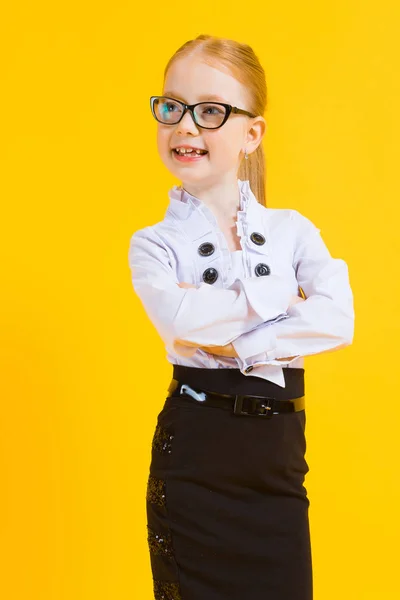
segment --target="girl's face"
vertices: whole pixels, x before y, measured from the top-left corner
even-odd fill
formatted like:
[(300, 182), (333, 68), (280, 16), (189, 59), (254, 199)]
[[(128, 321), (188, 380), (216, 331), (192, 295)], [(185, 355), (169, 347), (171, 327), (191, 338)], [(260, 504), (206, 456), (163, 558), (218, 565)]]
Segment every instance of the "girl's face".
[[(249, 154), (256, 149), (262, 138), (265, 128), (265, 120), (261, 117), (252, 118), (239, 114), (231, 114), (223, 126), (213, 130), (201, 128), (194, 123), (191, 114), (188, 110), (178, 124), (168, 125), (157, 122), (157, 146), (162, 161), (169, 171), (184, 184), (197, 190), (205, 188), (216, 183), (221, 183), (221, 179), (231, 183), (236, 179), (245, 146)], [(200, 57), (191, 56), (179, 59), (169, 68), (161, 94), (191, 104), (209, 100), (224, 102), (249, 111), (245, 87), (231, 75), (203, 62)], [(190, 161), (179, 161), (173, 148), (182, 145), (187, 145), (209, 151), (204, 157)]]

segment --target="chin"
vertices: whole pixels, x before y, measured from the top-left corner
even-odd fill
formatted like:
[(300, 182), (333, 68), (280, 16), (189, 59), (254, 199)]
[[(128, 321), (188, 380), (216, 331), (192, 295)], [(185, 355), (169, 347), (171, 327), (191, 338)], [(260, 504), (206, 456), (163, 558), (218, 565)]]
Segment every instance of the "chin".
[(206, 171), (204, 168), (199, 165), (188, 165), (182, 164), (182, 166), (176, 164), (173, 159), (163, 163), (166, 164), (165, 165), (172, 174), (180, 179), (184, 177), (186, 181), (191, 181), (196, 182), (204, 179)]

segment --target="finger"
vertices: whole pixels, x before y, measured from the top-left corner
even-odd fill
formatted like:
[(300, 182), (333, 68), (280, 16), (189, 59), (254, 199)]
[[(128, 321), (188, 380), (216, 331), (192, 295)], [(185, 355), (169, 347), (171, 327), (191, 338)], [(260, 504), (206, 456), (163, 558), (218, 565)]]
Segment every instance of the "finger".
[(193, 288), (197, 287), (195, 285), (184, 282), (182, 282), (178, 284), (180, 287), (185, 288)]

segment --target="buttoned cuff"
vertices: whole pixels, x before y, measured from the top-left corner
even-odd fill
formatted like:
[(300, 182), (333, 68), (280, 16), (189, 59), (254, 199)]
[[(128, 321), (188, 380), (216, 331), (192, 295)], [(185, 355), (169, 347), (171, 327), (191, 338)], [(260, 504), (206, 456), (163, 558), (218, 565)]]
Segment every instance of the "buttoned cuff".
[(270, 379), (271, 372), (271, 368), (276, 367), (282, 368), (301, 357), (297, 356), (290, 360), (286, 361), (279, 361), (274, 359), (268, 360), (267, 357), (267, 353), (261, 353), (248, 359), (242, 360), (239, 358), (236, 359), (241, 373), (247, 376), (250, 375), (254, 375), (268, 379)]
[(240, 369), (243, 374), (248, 374), (255, 368), (268, 365), (281, 366), (287, 365), (298, 359), (301, 355), (297, 355), (289, 360), (277, 360), (280, 356), (281, 352), (277, 349), (277, 338), (272, 327), (267, 326), (263, 324), (256, 329), (243, 334), (231, 342), (238, 355), (237, 359)]
[[(242, 373), (246, 376), (253, 376), (273, 382), (282, 387), (285, 387), (285, 379), (283, 373), (282, 365), (275, 366), (269, 363), (264, 365), (262, 362), (258, 362), (253, 365), (249, 365), (247, 361), (244, 363), (239, 359), (237, 358), (238, 365)], [(247, 367), (244, 365), (247, 364)]]
[(238, 357), (237, 360), (240, 371), (245, 375), (249, 374), (255, 368), (267, 364), (267, 360), (266, 353), (264, 352), (247, 359), (242, 359)]

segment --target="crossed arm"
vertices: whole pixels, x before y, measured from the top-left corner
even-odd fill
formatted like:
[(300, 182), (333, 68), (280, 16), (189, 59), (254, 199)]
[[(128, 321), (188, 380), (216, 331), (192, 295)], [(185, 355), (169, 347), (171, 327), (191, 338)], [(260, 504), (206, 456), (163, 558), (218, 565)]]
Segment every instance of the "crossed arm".
[(296, 211), (291, 211), (291, 233), (295, 238), (292, 265), (294, 269), (298, 286), (304, 298), (292, 295), (289, 284), (280, 276), (237, 278), (227, 289), (215, 288), (206, 284), (195, 285), (178, 281), (165, 245), (152, 226), (138, 231), (132, 236), (129, 257), (133, 285), (150, 318), (166, 345), (183, 356), (193, 356), (197, 347), (217, 356), (236, 357), (244, 370), (249, 365), (256, 365), (261, 370), (268, 365), (276, 365), (290, 362), (298, 357), (330, 351), (344, 347), (352, 342), (354, 325), (353, 297), (349, 282), (347, 265), (343, 260), (332, 257), (315, 225)]
[[(352, 343), (354, 331), (354, 313), (353, 296), (350, 284), (347, 264), (341, 259), (332, 257), (320, 234), (319, 230), (314, 224), (299, 213), (294, 211), (298, 226), (293, 261), (298, 286), (304, 297), (292, 296), (287, 310), (288, 318), (272, 323), (265, 322), (246, 332), (227, 340), (228, 344), (221, 347), (203, 345), (201, 348), (208, 352), (224, 356), (237, 357), (244, 367), (248, 365), (256, 365), (261, 369), (268, 365), (286, 364), (302, 356), (321, 353), (339, 349)], [(183, 288), (191, 284), (182, 283)]]
[[(230, 357), (239, 357), (232, 343), (229, 343), (223, 346), (215, 346), (199, 345), (195, 343), (182, 340), (178, 340), (181, 344), (192, 347), (196, 347), (202, 350), (217, 356)], [(293, 296), (289, 307), (299, 302), (304, 302), (304, 298), (297, 296)], [(196, 288), (196, 286), (192, 284), (184, 282), (180, 282), (178, 286), (185, 289), (190, 288)], [(296, 357), (286, 357), (284, 358), (275, 359), (281, 361), (286, 361), (294, 359)]]

